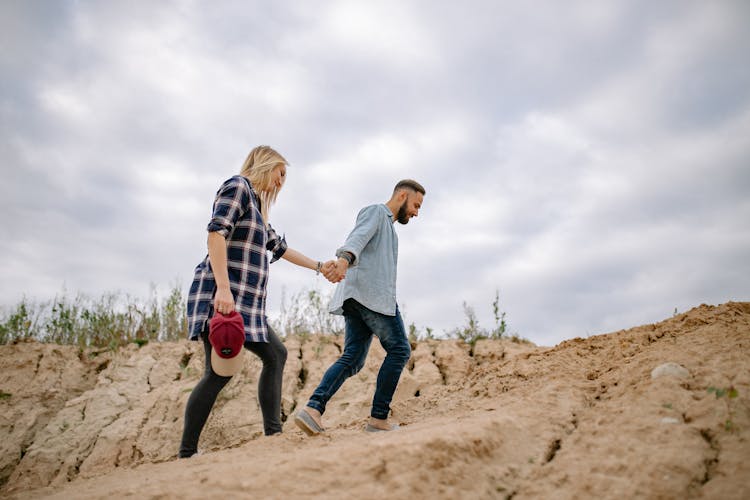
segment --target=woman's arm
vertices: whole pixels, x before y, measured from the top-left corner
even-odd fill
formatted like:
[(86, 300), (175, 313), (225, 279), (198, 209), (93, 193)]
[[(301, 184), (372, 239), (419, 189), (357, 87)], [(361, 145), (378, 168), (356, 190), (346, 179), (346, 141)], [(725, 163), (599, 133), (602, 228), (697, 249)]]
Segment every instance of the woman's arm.
[(300, 252), (292, 248), (287, 248), (282, 257), (284, 259), (296, 265), (317, 271), (319, 271), (322, 266), (322, 263), (314, 260), (306, 256)]
[(315, 261), (298, 251), (288, 247), (282, 257), (282, 258), (290, 262), (299, 266), (314, 270), (318, 273), (323, 272), (323, 274), (330, 282), (335, 283), (339, 282), (344, 278), (345, 272), (340, 275), (329, 273), (330, 268), (335, 268), (335, 260), (330, 260), (324, 263), (319, 261)]
[(227, 253), (226, 240), (219, 232), (208, 232), (208, 243), (207, 241), (209, 259), (217, 287), (214, 299), (214, 310), (223, 314), (227, 314), (234, 310), (234, 300), (231, 292), (228, 274)]

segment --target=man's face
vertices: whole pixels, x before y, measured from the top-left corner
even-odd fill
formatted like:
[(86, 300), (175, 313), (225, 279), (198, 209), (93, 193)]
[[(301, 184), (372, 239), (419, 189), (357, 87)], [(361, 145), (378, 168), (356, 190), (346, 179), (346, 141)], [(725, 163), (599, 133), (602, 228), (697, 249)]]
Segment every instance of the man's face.
[(402, 224), (407, 224), (412, 217), (417, 217), (423, 201), (423, 194), (416, 192), (407, 192), (406, 198), (397, 213), (397, 221)]

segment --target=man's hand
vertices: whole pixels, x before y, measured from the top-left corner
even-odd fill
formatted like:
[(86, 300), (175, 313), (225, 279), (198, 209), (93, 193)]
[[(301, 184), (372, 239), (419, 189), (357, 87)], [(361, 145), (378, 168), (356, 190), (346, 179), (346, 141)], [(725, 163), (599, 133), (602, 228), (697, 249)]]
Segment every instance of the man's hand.
[(341, 258), (337, 260), (330, 260), (323, 264), (321, 271), (326, 278), (332, 283), (337, 283), (344, 279), (348, 267), (348, 263), (345, 259)]
[(335, 261), (335, 269), (339, 276), (338, 281), (340, 281), (344, 279), (349, 266), (349, 262), (344, 258), (339, 258)]

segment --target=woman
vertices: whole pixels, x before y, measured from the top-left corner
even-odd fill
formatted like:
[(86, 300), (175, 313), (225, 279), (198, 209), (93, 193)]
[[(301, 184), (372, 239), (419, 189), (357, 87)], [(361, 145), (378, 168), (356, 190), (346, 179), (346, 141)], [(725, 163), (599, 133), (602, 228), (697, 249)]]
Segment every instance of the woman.
[(244, 347), (261, 358), (263, 366), (258, 385), (258, 397), (263, 417), (265, 435), (270, 435), (281, 432), (280, 409), (282, 376), (287, 354), (286, 348), (267, 322), (265, 307), (269, 259), (267, 251), (272, 253), (271, 263), (282, 258), (297, 265), (320, 272), (323, 265), (288, 247), (284, 238), (279, 236), (268, 223), (268, 213), (286, 179), (287, 162), (278, 152), (267, 146), (257, 146), (249, 154), (239, 174), (224, 182), (216, 194), (212, 217), (208, 225), (208, 255), (196, 268), (187, 304), (189, 339), (194, 340), (202, 339), (206, 355), (204, 376), (193, 390), (186, 405), (184, 429), (179, 454), (180, 458), (186, 458), (196, 454), (199, 437), (218, 394), (231, 379), (231, 375), (222, 376), (212, 369), (212, 346), (209, 340), (210, 318), (216, 314), (229, 315), (234, 311), (240, 312), (244, 326)]

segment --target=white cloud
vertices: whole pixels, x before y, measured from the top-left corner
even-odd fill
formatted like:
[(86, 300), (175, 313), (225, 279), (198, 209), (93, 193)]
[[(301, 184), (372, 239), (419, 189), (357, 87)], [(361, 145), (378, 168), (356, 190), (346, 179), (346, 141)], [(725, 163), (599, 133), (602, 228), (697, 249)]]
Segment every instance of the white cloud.
[[(142, 296), (152, 281), (163, 287), (177, 277), (187, 286), (194, 266), (205, 254), (205, 228), (214, 194), (222, 180), (237, 172), (249, 149), (262, 142), (275, 146), (293, 163), (271, 220), (293, 246), (318, 259), (329, 258), (351, 228), (358, 210), (366, 204), (386, 201), (396, 180), (413, 176), (428, 190), (420, 217), (397, 229), (400, 239), (399, 297), (410, 321), (442, 332), (463, 322), (462, 301), (474, 306), (481, 324), (492, 325), (490, 305), (498, 288), (511, 330), (544, 344), (655, 320), (700, 302), (747, 299), (750, 204), (746, 200), (750, 184), (750, 74), (744, 61), (750, 45), (743, 23), (748, 9), (739, 3), (611, 3), (535, 4), (477, 2), (472, 8), (447, 2), (375, 3), (338, 1), (321, 4), (291, 2), (217, 3), (208, 12), (196, 3), (135, 4), (131, 2), (65, 3), (44, 11), (3, 3), (1, 19), (23, 19), (2, 32), (9, 49), (0, 59), (0, 155), (4, 177), (0, 254), (10, 265), (0, 302), (11, 305), (22, 293), (48, 298), (63, 286), (89, 293), (118, 288)], [(273, 264), (268, 311), (277, 313), (283, 287), (290, 295), (305, 286), (329, 287), (311, 273), (284, 262)]]
[(392, 70), (409, 72), (416, 63), (419, 67), (432, 66), (440, 60), (431, 34), (420, 21), (420, 15), (409, 3), (388, 1), (384, 2), (353, 2), (341, 0), (308, 7), (305, 17), (308, 21), (300, 30), (287, 38), (285, 49), (296, 53), (313, 54), (326, 60), (325, 52), (333, 51), (348, 57), (362, 59), (369, 64)]

